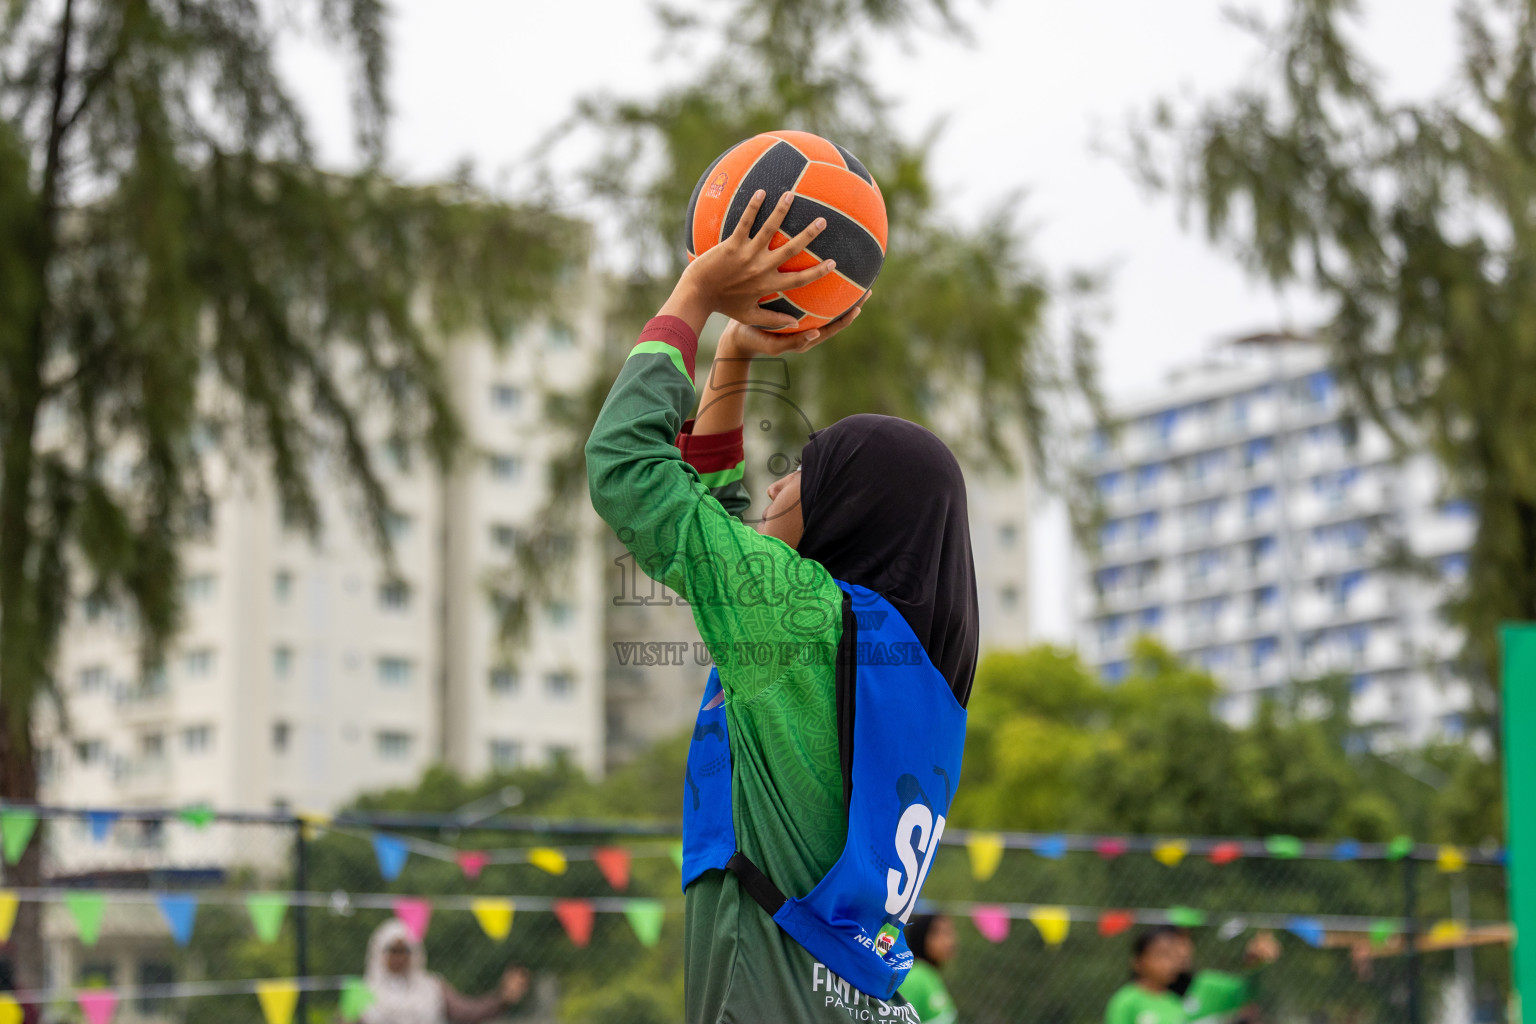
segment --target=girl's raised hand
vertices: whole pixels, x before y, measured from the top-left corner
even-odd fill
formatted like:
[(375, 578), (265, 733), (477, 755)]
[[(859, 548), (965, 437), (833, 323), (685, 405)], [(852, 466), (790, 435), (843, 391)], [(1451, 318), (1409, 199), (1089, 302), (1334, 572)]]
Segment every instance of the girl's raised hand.
[(750, 229), (767, 195), (761, 188), (754, 193), (731, 235), (696, 258), (685, 271), (663, 312), (682, 316), (699, 328), (710, 312), (719, 312), (742, 324), (764, 328), (781, 328), (795, 323), (795, 317), (759, 307), (760, 298), (806, 285), (825, 276), (835, 268), (835, 261), (829, 259), (804, 270), (783, 273), (777, 268), (802, 251), (826, 228), (825, 218), (818, 218), (783, 246), (770, 250), (769, 243), (786, 217), (793, 200), (793, 193), (784, 193), (755, 236)]

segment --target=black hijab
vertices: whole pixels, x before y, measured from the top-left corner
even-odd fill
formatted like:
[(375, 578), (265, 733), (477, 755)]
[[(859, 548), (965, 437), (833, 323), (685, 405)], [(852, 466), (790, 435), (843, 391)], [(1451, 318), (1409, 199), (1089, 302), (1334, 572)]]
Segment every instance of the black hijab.
[(962, 706), (967, 703), (976, 666), (978, 647), (978, 610), (964, 480), (956, 458), (934, 434), (915, 423), (888, 416), (859, 413), (813, 434), (802, 453), (801, 508), (805, 526), (798, 553), (823, 565), (836, 579), (877, 591), (901, 613)]

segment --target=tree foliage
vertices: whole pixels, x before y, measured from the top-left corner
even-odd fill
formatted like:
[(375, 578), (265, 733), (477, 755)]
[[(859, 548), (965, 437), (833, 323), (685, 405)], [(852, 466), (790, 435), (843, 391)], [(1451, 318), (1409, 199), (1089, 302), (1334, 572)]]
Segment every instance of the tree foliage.
[[(36, 798), (32, 714), (51, 688), (60, 631), (79, 596), (124, 607), (141, 626), (144, 666), (154, 665), (179, 622), (179, 546), (205, 515), (207, 454), (214, 449), (269, 475), (291, 522), (321, 528), (313, 474), (322, 457), (353, 494), (379, 550), (387, 555), (389, 501), (370, 455), (380, 421), (444, 464), (460, 439), (434, 339), (474, 325), (504, 339), (515, 311), (542, 299), (559, 270), (580, 256), (584, 236), (568, 222), (537, 209), (508, 207), (467, 184), (408, 188), (389, 179), (384, 162), (386, 29), (383, 5), (373, 0), (326, 0), (300, 9), (353, 63), (361, 171), (343, 174), (316, 167), (303, 116), (274, 62), (280, 27), (275, 14), (247, 1), (13, 0), (0, 11), (0, 514), (0, 798), (28, 802)], [(35, 949), (36, 914), (24, 907), (17, 948)], [(20, 867), (23, 885), (36, 884), (36, 847)], [(35, 987), (36, 963), (24, 959), (19, 980)]]
[(1432, 445), (1454, 491), (1474, 503), (1480, 517), (1463, 593), (1450, 612), (1466, 632), (1465, 661), (1479, 711), (1496, 711), (1497, 626), (1503, 621), (1536, 619), (1536, 448), (1529, 428), (1536, 405), (1522, 382), (1535, 373), (1536, 271), (1536, 5), (1522, 0), (1470, 0), (1459, 8), (1461, 57), (1455, 77), (1437, 98), (1407, 103), (1390, 102), (1351, 38), (1357, 0), (1296, 0), (1276, 26), (1253, 22), (1273, 57), (1260, 82), (1183, 113), (1165, 105), (1140, 139), (1140, 169), (1149, 182), (1173, 189), (1197, 213), (1211, 237), (1231, 246), (1250, 270), (1275, 284), (1301, 284), (1318, 292), (1330, 306), (1322, 331), (1360, 407), (1407, 443)]

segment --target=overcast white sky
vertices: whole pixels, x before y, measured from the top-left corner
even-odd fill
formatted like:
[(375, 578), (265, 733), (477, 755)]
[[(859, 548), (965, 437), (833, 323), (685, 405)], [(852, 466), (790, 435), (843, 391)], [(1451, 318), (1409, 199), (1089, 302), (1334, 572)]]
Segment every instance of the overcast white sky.
[[(942, 118), (945, 124), (933, 171), (956, 216), (975, 221), (1013, 192), (1026, 192), (1025, 218), (1036, 227), (1032, 253), (1046, 269), (1110, 268), (1112, 321), (1103, 332), (1104, 379), (1111, 396), (1145, 392), (1172, 366), (1186, 362), (1219, 340), (1273, 326), (1306, 326), (1310, 306), (1304, 296), (1283, 301), (1248, 282), (1232, 262), (1182, 226), (1172, 202), (1146, 196), (1115, 161), (1094, 153), (1094, 139), (1119, 140), (1127, 115), (1163, 96), (1209, 96), (1252, 75), (1260, 55), (1255, 43), (1222, 18), (1223, 0), (991, 0), (957, 0), (975, 35), (974, 46), (943, 38), (872, 47), (877, 84), (897, 102), (897, 121), (914, 139)], [(484, 178), (524, 179), (531, 149), (570, 112), (577, 97), (599, 91), (643, 95), (688, 72), (678, 60), (658, 60), (660, 36), (648, 3), (630, 0), (394, 0), (392, 161), (396, 170), (415, 178), (436, 178), (470, 157)], [(1420, 95), (1446, 82), (1455, 59), (1454, 0), (1369, 0), (1362, 37), (1393, 92)], [(346, 163), (350, 149), (343, 69), (322, 52), (295, 46), (285, 57), (328, 159)], [(1031, 596), (1037, 634), (1044, 639), (1067, 636), (1068, 567), (1060, 511), (1047, 508), (1036, 515)], [(1274, 13), (1280, 0), (1236, 4)]]

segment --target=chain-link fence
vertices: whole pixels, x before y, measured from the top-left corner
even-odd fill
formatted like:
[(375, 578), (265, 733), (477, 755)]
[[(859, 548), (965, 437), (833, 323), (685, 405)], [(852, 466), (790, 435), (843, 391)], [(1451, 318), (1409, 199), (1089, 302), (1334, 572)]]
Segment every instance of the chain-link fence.
[[(683, 924), (676, 827), (596, 822), (497, 819), (470, 826), (441, 815), (353, 815), (332, 820), (149, 811), (87, 812), (44, 810), (32, 838), (45, 848), (45, 886), (0, 892), (42, 904), (48, 971), (45, 991), (20, 995), (44, 1003), (46, 1020), (81, 1020), (80, 993), (111, 993), (118, 1024), (281, 1020), (291, 1000), (295, 1021), (334, 1021), (356, 1015), (369, 935), (392, 916), (424, 931), (429, 967), (468, 996), (493, 992), (508, 967), (526, 967), (532, 987), (506, 1017), (520, 1021), (646, 1024), (682, 1021)], [(1303, 844), (1284, 837), (1237, 840), (954, 833), (934, 859), (920, 909), (950, 914), (959, 926), (959, 953), (944, 972), (964, 1023), (1086, 1024), (1102, 1020), (1106, 1001), (1128, 978), (1130, 941), (1139, 927), (1166, 921), (1191, 926), (1200, 968), (1239, 972), (1247, 942), (1262, 928), (1281, 935), (1284, 954), (1258, 976), (1254, 1022), (1312, 1024), (1467, 1024), (1505, 1020), (1509, 981), (1504, 868), (1498, 854), (1395, 844)]]

